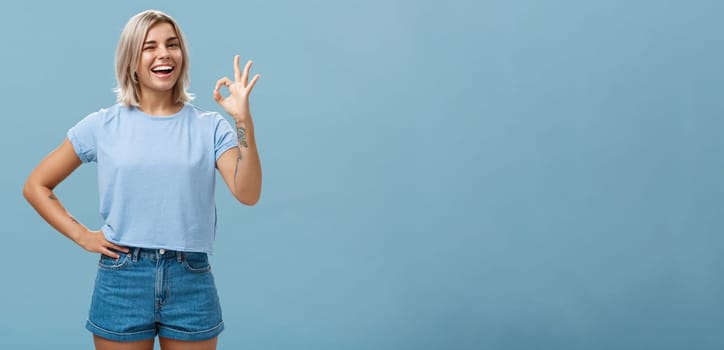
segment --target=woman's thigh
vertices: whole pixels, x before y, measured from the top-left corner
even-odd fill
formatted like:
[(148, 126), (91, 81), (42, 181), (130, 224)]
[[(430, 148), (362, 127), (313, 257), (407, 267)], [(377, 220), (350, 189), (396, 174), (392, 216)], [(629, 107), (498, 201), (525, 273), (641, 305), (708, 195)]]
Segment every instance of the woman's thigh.
[(199, 341), (183, 341), (167, 338), (159, 337), (160, 346), (162, 350), (216, 350), (217, 342), (218, 336), (207, 340)]
[(94, 335), (94, 342), (96, 350), (152, 350), (154, 345), (154, 339), (147, 339), (138, 341), (122, 342), (113, 341)]

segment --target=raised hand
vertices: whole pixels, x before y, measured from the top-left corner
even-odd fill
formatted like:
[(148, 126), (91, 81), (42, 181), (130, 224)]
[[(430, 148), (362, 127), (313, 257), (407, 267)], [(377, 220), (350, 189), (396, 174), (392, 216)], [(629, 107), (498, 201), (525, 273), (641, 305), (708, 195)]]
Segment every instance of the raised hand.
[[(225, 111), (231, 115), (237, 123), (242, 123), (251, 118), (249, 106), (249, 97), (253, 88), (260, 77), (258, 73), (249, 81), (250, 70), (253, 63), (250, 59), (247, 63), (242, 73), (240, 66), (240, 55), (234, 56), (234, 79), (233, 83), (228, 77), (223, 77), (217, 81), (214, 91), (214, 100), (223, 107)], [(229, 96), (225, 97), (221, 94), (220, 90), (222, 86), (226, 86), (229, 91)]]

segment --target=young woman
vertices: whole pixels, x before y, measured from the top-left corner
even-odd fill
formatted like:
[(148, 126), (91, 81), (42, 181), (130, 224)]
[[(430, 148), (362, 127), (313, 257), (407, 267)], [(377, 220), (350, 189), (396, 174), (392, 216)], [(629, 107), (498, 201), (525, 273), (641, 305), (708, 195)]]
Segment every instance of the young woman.
[[(224, 77), (217, 82), (213, 94), (216, 101), (235, 121), (235, 129), (218, 113), (204, 111), (189, 104), (188, 54), (182, 32), (174, 20), (163, 12), (148, 10), (133, 16), (122, 31), (116, 52), (117, 104), (88, 115), (68, 131), (67, 138), (40, 163), (29, 176), (23, 190), (25, 198), (50, 225), (87, 251), (100, 254), (99, 267), (86, 328), (94, 334), (96, 349), (152, 349), (156, 335), (163, 350), (188, 349), (215, 349), (217, 337), (223, 328), (220, 305), (207, 254), (211, 253), (216, 230), (216, 211), (214, 201), (215, 168), (220, 173), (234, 197), (246, 205), (254, 205), (260, 198), (262, 174), (249, 105), (249, 96), (259, 76), (249, 79), (252, 61), (241, 70), (238, 55), (234, 59), (234, 81)], [(52, 190), (82, 164), (96, 161), (100, 198), (100, 211), (105, 223), (99, 231), (92, 231), (68, 214)], [(227, 97), (221, 96), (222, 85), (230, 91)]]

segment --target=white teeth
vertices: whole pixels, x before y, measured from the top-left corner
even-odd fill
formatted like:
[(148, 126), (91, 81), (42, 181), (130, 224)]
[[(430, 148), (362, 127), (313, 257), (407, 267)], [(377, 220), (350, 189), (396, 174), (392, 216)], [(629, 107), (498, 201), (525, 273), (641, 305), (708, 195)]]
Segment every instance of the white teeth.
[(170, 66), (157, 66), (152, 69), (152, 71), (167, 70), (171, 70), (174, 68)]

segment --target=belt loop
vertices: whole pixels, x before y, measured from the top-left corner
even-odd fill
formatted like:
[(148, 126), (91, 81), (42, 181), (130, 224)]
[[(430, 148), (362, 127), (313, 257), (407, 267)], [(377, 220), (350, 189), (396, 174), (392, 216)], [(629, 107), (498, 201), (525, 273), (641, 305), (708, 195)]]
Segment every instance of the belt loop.
[(177, 251), (177, 256), (176, 254), (177, 260), (177, 262), (180, 263), (183, 261), (184, 257), (184, 252), (180, 251)]
[(137, 247), (133, 247), (135, 248), (132, 248), (133, 252), (133, 256), (132, 261), (137, 263), (139, 254), (141, 248)]

